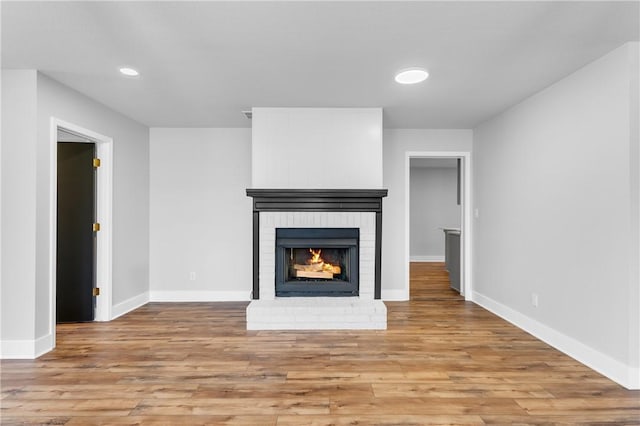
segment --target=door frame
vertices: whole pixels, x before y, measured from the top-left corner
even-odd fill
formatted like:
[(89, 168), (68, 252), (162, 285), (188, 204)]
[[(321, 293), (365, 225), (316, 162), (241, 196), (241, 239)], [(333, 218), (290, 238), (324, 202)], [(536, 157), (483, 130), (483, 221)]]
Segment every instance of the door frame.
[(49, 211), (50, 215), (49, 254), (49, 285), (50, 331), (53, 338), (53, 347), (55, 347), (56, 327), (56, 272), (57, 208), (57, 157), (58, 129), (86, 138), (95, 144), (97, 157), (101, 159), (101, 164), (97, 171), (96, 182), (96, 216), (101, 228), (96, 237), (96, 286), (100, 288), (100, 294), (96, 300), (95, 321), (110, 321), (112, 314), (112, 230), (113, 142), (112, 138), (63, 120), (51, 116), (50, 125), (50, 200)]
[(405, 268), (404, 273), (408, 300), (410, 296), (410, 182), (410, 159), (415, 158), (440, 158), (461, 159), (461, 190), (462, 194), (461, 203), (461, 293), (467, 301), (471, 301), (473, 297), (472, 268), (472, 215), (471, 158), (471, 152), (465, 151), (448, 152), (444, 151), (410, 151), (405, 153), (405, 248)]

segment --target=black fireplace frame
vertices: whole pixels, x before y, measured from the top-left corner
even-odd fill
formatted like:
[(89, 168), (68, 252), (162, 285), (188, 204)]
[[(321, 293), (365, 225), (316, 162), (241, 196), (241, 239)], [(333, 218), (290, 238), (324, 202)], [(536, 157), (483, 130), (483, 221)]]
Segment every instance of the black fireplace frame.
[[(359, 292), (359, 229), (349, 228), (276, 228), (276, 250), (275, 255), (276, 267), (275, 276), (276, 280), (275, 289), (277, 297), (315, 297), (320, 296), (341, 297), (358, 296)], [(304, 280), (286, 280), (287, 269), (286, 248), (310, 248), (323, 249), (329, 247), (346, 249), (349, 253), (347, 267), (350, 277), (346, 280), (332, 280), (318, 284), (314, 279)]]
[(388, 189), (260, 189), (252, 188), (246, 190), (247, 196), (253, 197), (253, 289), (252, 298), (255, 300), (259, 299), (260, 290), (259, 285), (259, 244), (260, 212), (306, 211), (335, 212), (376, 212), (375, 269), (375, 276), (374, 299), (381, 299), (381, 260), (382, 248), (381, 244), (382, 232), (382, 198), (387, 196)]

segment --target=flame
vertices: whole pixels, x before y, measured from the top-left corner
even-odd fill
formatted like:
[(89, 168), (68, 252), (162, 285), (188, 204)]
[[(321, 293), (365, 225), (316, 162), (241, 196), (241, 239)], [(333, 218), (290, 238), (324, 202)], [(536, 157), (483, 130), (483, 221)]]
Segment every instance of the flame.
[(322, 249), (315, 250), (313, 249), (308, 249), (311, 254), (311, 258), (306, 262), (309, 264), (316, 265), (320, 264), (323, 271), (334, 273), (340, 273), (340, 267), (326, 262), (321, 256)]
[(309, 251), (312, 255), (310, 262), (312, 264), (323, 263), (324, 261), (320, 256), (322, 250), (321, 249), (317, 250), (309, 249)]

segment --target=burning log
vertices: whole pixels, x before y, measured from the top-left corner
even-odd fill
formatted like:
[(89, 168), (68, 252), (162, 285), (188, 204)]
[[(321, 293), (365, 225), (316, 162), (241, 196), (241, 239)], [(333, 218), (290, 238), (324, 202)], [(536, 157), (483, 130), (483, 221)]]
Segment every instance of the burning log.
[(298, 264), (293, 265), (294, 272), (293, 276), (300, 278), (320, 278), (333, 279), (335, 275), (341, 274), (341, 268), (342, 267), (325, 263), (318, 263), (314, 264), (304, 264), (306, 265)]
[(302, 271), (317, 272), (322, 271), (324, 263), (317, 263), (313, 264), (304, 264), (306, 265), (298, 264), (294, 264), (293, 266), (294, 270), (298, 271)]
[(312, 271), (296, 270), (294, 275), (298, 278), (316, 278), (329, 279), (333, 279), (334, 275), (332, 272), (324, 271)]
[(335, 274), (341, 274), (341, 267), (327, 263), (320, 257), (321, 250), (317, 250), (309, 249), (309, 251), (312, 255), (306, 264), (293, 264), (293, 275), (298, 278), (314, 278), (333, 279)]

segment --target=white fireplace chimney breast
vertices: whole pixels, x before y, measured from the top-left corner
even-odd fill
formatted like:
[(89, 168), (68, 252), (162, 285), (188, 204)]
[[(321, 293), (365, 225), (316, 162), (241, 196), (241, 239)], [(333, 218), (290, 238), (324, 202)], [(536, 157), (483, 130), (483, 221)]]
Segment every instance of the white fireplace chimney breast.
[(382, 189), (382, 108), (252, 108), (252, 188), (319, 189)]

